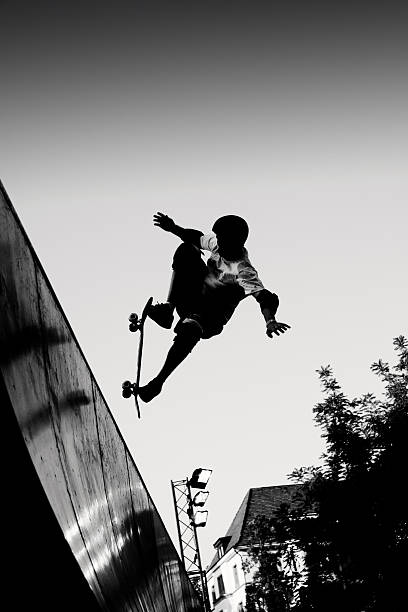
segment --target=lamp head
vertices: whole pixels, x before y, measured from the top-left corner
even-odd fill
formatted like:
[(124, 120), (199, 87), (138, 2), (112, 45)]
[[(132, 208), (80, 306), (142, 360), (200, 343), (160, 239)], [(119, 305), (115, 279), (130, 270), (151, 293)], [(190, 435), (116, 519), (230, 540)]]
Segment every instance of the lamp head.
[(193, 472), (191, 479), (189, 480), (189, 484), (191, 488), (200, 489), (205, 489), (206, 487), (212, 472), (212, 470), (208, 469), (200, 468), (196, 468)]

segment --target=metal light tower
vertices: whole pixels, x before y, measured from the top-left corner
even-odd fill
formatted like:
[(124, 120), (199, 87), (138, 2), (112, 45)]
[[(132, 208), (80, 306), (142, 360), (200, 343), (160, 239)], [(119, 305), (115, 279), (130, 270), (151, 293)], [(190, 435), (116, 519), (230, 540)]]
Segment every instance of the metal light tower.
[[(197, 534), (197, 527), (204, 527), (207, 521), (208, 511), (196, 510), (197, 507), (202, 507), (208, 496), (208, 492), (201, 490), (205, 488), (212, 471), (200, 468), (193, 472), (191, 479), (187, 479), (176, 481), (171, 481), (178, 533), (180, 546), (181, 558), (188, 574), (195, 586), (199, 585), (202, 596), (205, 611), (209, 612), (210, 608), (208, 594), (206, 575), (202, 567), (201, 559)], [(191, 489), (202, 489), (192, 497)]]

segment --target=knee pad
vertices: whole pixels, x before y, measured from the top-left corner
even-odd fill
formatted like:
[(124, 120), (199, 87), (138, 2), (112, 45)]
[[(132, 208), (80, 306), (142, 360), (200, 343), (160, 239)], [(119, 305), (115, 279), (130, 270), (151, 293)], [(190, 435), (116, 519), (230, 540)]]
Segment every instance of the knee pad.
[(191, 352), (194, 347), (200, 340), (202, 336), (202, 332), (198, 325), (190, 324), (179, 321), (176, 326), (174, 330), (176, 334), (174, 340), (174, 344), (179, 347), (184, 349), (187, 353)]
[(199, 248), (192, 244), (183, 242), (177, 249), (174, 254), (173, 259), (173, 269), (189, 267), (191, 264), (191, 262), (197, 259), (201, 260), (201, 252)]

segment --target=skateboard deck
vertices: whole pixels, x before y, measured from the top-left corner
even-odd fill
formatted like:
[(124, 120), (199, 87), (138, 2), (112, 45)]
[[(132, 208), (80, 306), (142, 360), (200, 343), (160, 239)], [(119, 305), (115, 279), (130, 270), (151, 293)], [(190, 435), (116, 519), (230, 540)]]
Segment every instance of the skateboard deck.
[(136, 378), (134, 383), (128, 380), (123, 382), (122, 387), (122, 396), (125, 398), (129, 398), (133, 394), (139, 420), (141, 416), (138, 398), (138, 392), (140, 380), (143, 349), (144, 335), (144, 326), (148, 313), (148, 311), (154, 299), (151, 296), (144, 306), (140, 319), (136, 313), (132, 313), (129, 317), (129, 330), (132, 332), (140, 331), (137, 356), (136, 371)]

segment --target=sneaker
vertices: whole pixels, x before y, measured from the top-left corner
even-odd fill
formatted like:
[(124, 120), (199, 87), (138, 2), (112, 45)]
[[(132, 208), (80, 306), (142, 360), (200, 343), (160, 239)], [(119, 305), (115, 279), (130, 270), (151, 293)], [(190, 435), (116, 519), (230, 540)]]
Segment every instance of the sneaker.
[(157, 303), (157, 304), (150, 306), (148, 313), (149, 318), (156, 322), (160, 326), (166, 329), (170, 329), (172, 327), (173, 319), (174, 319), (173, 310), (171, 305), (167, 303)]
[(137, 394), (143, 402), (148, 403), (158, 395), (159, 395), (162, 389), (162, 384), (155, 379), (154, 379), (144, 386), (139, 388), (137, 391)]

